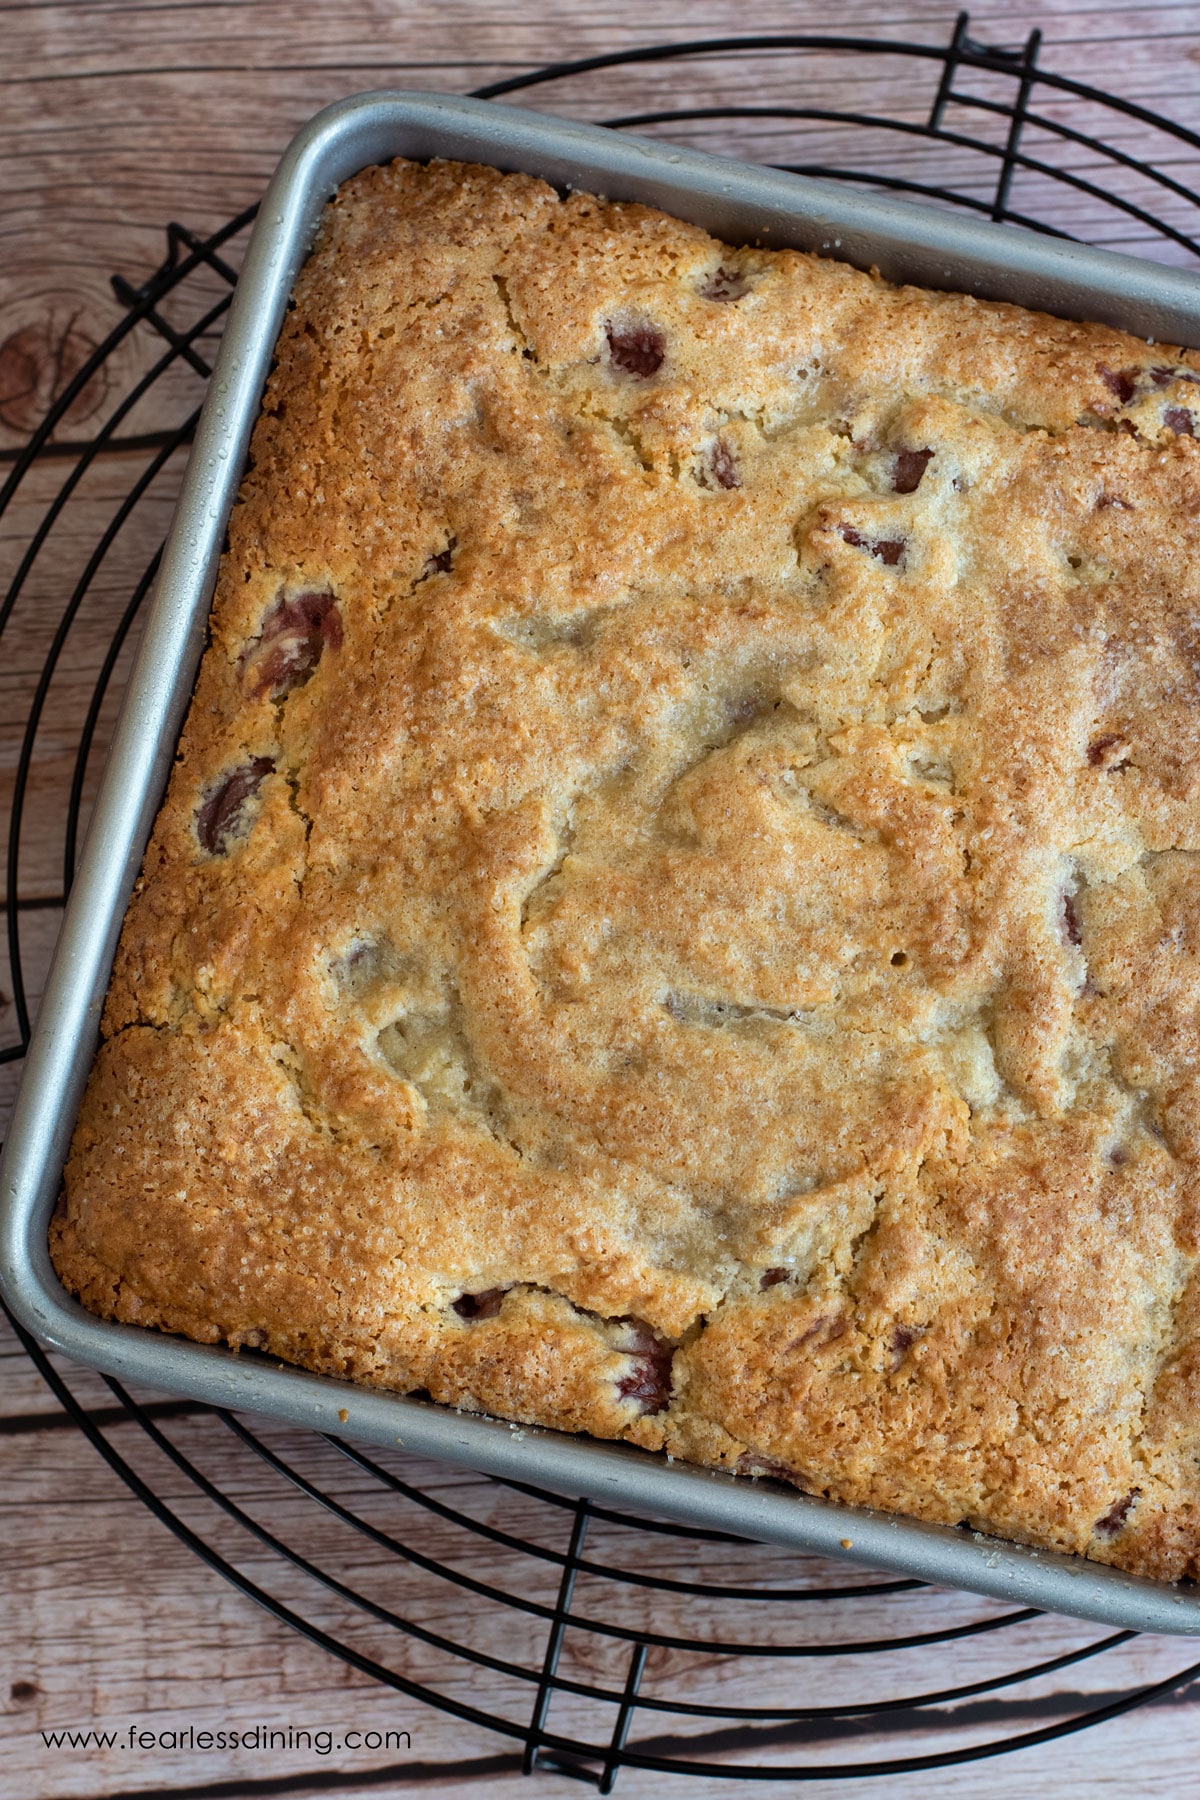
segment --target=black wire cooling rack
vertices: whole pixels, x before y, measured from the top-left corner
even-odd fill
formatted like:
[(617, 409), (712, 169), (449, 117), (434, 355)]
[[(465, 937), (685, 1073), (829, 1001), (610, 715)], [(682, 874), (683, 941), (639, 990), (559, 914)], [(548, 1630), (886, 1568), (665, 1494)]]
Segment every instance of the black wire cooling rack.
[[(26, 1349), (65, 1410), (137, 1498), (215, 1571), (310, 1641), (385, 1686), (508, 1739), (505, 1753), (462, 1766), (485, 1778), (519, 1767), (577, 1777), (610, 1792), (620, 1768), (792, 1784), (937, 1769), (1044, 1743), (1147, 1705), (1185, 1707), (1200, 1668), (1174, 1640), (1148, 1640), (888, 1579), (613, 1510), (535, 1488), (450, 1471), (195, 1405), (136, 1396), (109, 1379), (112, 1405), (94, 1405), (95, 1378), (64, 1372), (22, 1333)], [(945, 46), (817, 34), (730, 38), (652, 47), (545, 68), (480, 89), (484, 98), (543, 88), (550, 109), (747, 154), (800, 172), (901, 191), (1005, 220), (1188, 264), (1200, 258), (1199, 136), (1136, 105), (1039, 68), (1040, 33), (1013, 50), (974, 43), (964, 13)], [(23, 717), (0, 719), (16, 768), (8, 823), (6, 924), (11, 1005), (0, 1013), (0, 1078), (20, 1061), (146, 595), (253, 210), (206, 238), (172, 223), (163, 264), (141, 287), (113, 279), (124, 316), (60, 393), (0, 488), (0, 549), (18, 547), (0, 615), (0, 661), (33, 696)], [(959, 1682), (930, 1692), (921, 1678), (932, 1647), (954, 1643)], [(120, 394), (97, 430), (72, 438), (73, 421), (115, 390)], [(50, 585), (73, 560), (78, 575), (65, 599)], [(49, 867), (62, 868), (62, 892), (44, 892)], [(903, 1755), (916, 1740), (946, 1745), (934, 1753)], [(872, 105), (887, 71), (890, 111)]]

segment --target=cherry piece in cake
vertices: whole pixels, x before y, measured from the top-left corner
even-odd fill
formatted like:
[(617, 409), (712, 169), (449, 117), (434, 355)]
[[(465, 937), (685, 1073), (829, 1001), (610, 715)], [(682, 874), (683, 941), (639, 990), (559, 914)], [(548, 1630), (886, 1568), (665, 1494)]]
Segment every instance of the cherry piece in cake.
[(605, 328), (611, 363), (622, 371), (639, 379), (650, 379), (659, 371), (665, 358), (665, 339), (660, 329), (649, 322), (619, 326), (611, 322)]
[(1136, 1487), (1116, 1502), (1107, 1514), (1096, 1523), (1092, 1530), (1098, 1535), (1112, 1538), (1123, 1528), (1140, 1492)]
[(1082, 933), (1074, 898), (1071, 893), (1066, 892), (1061, 895), (1059, 903), (1059, 915), (1060, 931), (1065, 945), (1077, 947), (1082, 944)]
[(935, 453), (930, 448), (906, 449), (899, 450), (896, 456), (893, 473), (893, 491), (903, 494), (912, 493), (919, 487), (926, 468)]
[(1138, 371), (1134, 369), (1115, 371), (1105, 365), (1097, 365), (1097, 371), (1103, 383), (1122, 405), (1128, 404), (1136, 394)]
[(736, 462), (730, 449), (722, 439), (716, 439), (708, 455), (706, 472), (709, 478), (706, 485), (719, 487), (726, 490), (731, 490), (741, 486)]
[(890, 1348), (893, 1359), (893, 1368), (898, 1368), (903, 1362), (910, 1348), (918, 1341), (922, 1334), (918, 1328), (897, 1324), (893, 1329), (890, 1342)]
[(269, 695), (276, 700), (305, 684), (311, 678), (326, 648), (339, 649), (344, 639), (342, 619), (333, 593), (324, 590), (303, 592), (291, 598), (280, 598), (264, 620), (259, 643), (248, 660), (253, 673), (252, 694), (255, 699)]
[(618, 1396), (637, 1400), (643, 1413), (662, 1412), (669, 1403), (672, 1391), (671, 1378), (673, 1347), (659, 1338), (646, 1322), (636, 1319), (623, 1321), (629, 1328), (629, 1341), (625, 1347), (632, 1360), (630, 1369), (617, 1380)]
[(231, 840), (240, 834), (246, 805), (256, 795), (266, 775), (274, 769), (274, 759), (265, 756), (255, 758), (227, 773), (202, 803), (196, 815), (196, 834), (202, 848), (211, 855), (225, 855)]
[(454, 1310), (462, 1319), (471, 1320), (492, 1318), (500, 1312), (506, 1290), (502, 1288), (494, 1288), (474, 1294), (464, 1293), (451, 1303)]
[(749, 283), (737, 271), (728, 269), (722, 266), (711, 275), (700, 290), (701, 297), (711, 301), (722, 302), (734, 302), (749, 290)]
[(847, 526), (842, 528), (840, 534), (845, 542), (853, 547), (862, 548), (880, 560), (886, 566), (895, 567), (901, 562), (905, 548), (904, 540), (869, 540), (853, 527)]

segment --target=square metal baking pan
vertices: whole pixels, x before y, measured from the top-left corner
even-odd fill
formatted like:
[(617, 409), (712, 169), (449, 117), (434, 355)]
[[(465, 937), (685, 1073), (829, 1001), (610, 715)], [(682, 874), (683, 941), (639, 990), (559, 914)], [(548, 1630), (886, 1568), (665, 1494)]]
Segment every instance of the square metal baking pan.
[(1077, 1558), (1021, 1548), (976, 1534), (815, 1500), (779, 1486), (671, 1463), (632, 1448), (504, 1422), (349, 1385), (272, 1362), (94, 1318), (64, 1292), (48, 1260), (47, 1227), (95, 1048), (105, 991), (124, 912), (167, 778), (200, 658), (221, 546), (288, 297), (328, 196), (340, 182), (369, 164), (399, 156), (462, 158), (664, 208), (726, 239), (830, 253), (889, 276), (1117, 325), (1156, 340), (1200, 346), (1200, 281), (1177, 271), (1019, 231), (496, 104), (417, 93), (379, 93), (349, 99), (318, 114), (289, 147), (264, 201), (232, 307), (49, 979), (0, 1173), (0, 1292), (24, 1327), (70, 1357), (125, 1379), (350, 1438), (395, 1445), (487, 1471), (807, 1551), (846, 1557), (927, 1581), (1137, 1630), (1200, 1636), (1200, 1587), (1149, 1582)]

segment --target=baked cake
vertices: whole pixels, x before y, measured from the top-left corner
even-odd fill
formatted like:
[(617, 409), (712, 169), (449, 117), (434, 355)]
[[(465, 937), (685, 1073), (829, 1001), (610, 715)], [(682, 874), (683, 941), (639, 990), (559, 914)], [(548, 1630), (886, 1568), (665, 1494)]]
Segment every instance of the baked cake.
[(1200, 1546), (1200, 498), (1200, 359), (1101, 327), (888, 283), (828, 259), (728, 246), (669, 216), (473, 166), (400, 162), (363, 171), (332, 200), (286, 319), (230, 532), (194, 703), (124, 930), (52, 1244), (61, 1279), (96, 1312), (462, 1407), (632, 1443), (867, 1506), (972, 1526), (1169, 1579), (1196, 1572)]

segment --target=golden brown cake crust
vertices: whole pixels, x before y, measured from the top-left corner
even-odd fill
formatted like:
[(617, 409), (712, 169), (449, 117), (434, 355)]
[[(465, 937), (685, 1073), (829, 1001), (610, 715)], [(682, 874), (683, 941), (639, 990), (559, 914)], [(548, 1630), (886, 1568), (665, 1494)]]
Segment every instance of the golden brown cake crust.
[(195, 699), (123, 936), (52, 1248), (62, 1279), (98, 1313), (273, 1353), (321, 1371), (794, 1481), (810, 1491), (1059, 1547), (1174, 1579), (1200, 1562), (1200, 531), (1199, 360), (1104, 328), (887, 284), (831, 261), (723, 246), (669, 217), (469, 166), (395, 164), (366, 171), (339, 191), (295, 292), (231, 529)]

